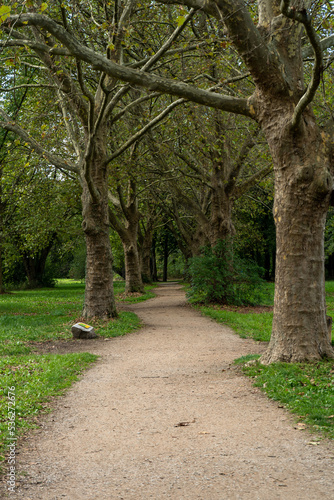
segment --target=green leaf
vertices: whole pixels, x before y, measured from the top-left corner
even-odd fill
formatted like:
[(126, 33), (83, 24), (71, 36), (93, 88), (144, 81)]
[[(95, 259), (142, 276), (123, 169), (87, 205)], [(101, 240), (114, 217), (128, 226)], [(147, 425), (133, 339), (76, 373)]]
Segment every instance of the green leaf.
[(185, 16), (178, 16), (177, 19), (177, 23), (179, 27), (183, 24), (185, 20)]
[(41, 12), (45, 11), (48, 7), (48, 4), (46, 3), (42, 3), (40, 9)]
[(11, 11), (11, 7), (3, 5), (0, 8), (0, 18), (1, 22), (4, 22), (9, 16)]

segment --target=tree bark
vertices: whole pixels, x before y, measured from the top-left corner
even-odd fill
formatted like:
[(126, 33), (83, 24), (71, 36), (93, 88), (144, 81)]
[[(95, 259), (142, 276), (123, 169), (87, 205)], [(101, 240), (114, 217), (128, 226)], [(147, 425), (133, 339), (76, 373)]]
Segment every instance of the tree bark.
[(128, 185), (128, 193), (127, 200), (124, 199), (122, 189), (120, 185), (117, 187), (119, 200), (112, 197), (115, 208), (117, 209), (118, 215), (115, 214), (113, 210), (109, 209), (109, 216), (110, 224), (118, 234), (122, 242), (124, 251), (125, 265), (125, 280), (126, 278), (125, 292), (128, 293), (144, 292), (144, 288), (141, 276), (141, 266), (138, 248), (138, 234), (140, 215), (138, 208), (138, 202), (136, 194), (136, 185), (133, 180), (129, 180)]
[(144, 288), (141, 275), (141, 269), (137, 244), (137, 241), (128, 241), (123, 241), (124, 254), (125, 260), (125, 266), (126, 282), (125, 293), (133, 293), (137, 292), (144, 293)]
[(83, 221), (82, 225), (85, 234), (87, 251), (86, 270), (86, 281), (83, 314), (86, 319), (93, 317), (105, 318), (116, 317), (117, 315), (113, 289), (113, 279), (112, 264), (113, 260), (109, 236), (109, 219), (107, 170), (104, 165), (105, 155), (104, 145), (102, 141), (97, 141), (95, 150), (90, 167), (90, 174), (95, 186), (99, 193), (98, 199), (93, 199), (86, 180), (82, 180), (83, 188), (82, 198), (83, 216)]
[(140, 247), (140, 257), (141, 267), (142, 281), (145, 283), (152, 283), (151, 266), (151, 253), (153, 238), (153, 227), (151, 230), (150, 228), (145, 231), (145, 233), (142, 237)]
[[(276, 228), (277, 251), (276, 258), (276, 279), (273, 326), (271, 339), (268, 349), (261, 359), (262, 364), (281, 361), (292, 362), (320, 359), (324, 357), (334, 357), (334, 352), (328, 340), (326, 318), (324, 262), (324, 233), (326, 216), (333, 184), (326, 145), (310, 110), (304, 113), (303, 122), (293, 134), (285, 124), (292, 115), (287, 111), (286, 102), (270, 102), (270, 121), (264, 120), (263, 125), (275, 162), (275, 190), (274, 213)], [(273, 106), (276, 111), (280, 108), (280, 113), (273, 113)]]

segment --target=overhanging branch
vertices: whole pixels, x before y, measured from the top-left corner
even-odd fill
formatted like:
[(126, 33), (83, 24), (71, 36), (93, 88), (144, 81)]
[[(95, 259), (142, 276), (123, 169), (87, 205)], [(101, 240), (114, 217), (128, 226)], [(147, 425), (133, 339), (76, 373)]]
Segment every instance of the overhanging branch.
[(39, 26), (47, 30), (70, 51), (72, 55), (92, 65), (93, 68), (104, 72), (110, 76), (154, 91), (158, 91), (189, 100), (200, 104), (230, 112), (243, 115), (255, 119), (255, 114), (254, 109), (249, 104), (248, 99), (237, 98), (199, 89), (191, 85), (160, 77), (159, 76), (136, 70), (117, 64), (98, 53), (81, 44), (69, 33), (62, 27), (45, 15), (29, 13), (18, 16), (11, 16), (7, 18), (4, 24), (8, 26), (15, 23), (16, 27)]

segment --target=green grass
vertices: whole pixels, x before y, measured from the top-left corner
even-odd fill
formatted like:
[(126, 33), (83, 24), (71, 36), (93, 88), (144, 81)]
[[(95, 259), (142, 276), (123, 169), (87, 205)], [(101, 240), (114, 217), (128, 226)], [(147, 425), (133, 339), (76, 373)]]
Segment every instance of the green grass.
[[(60, 280), (54, 289), (44, 289), (19, 291), (4, 295), (0, 295), (0, 355), (16, 355), (31, 353), (29, 342), (41, 342), (49, 340), (72, 339), (71, 326), (80, 318), (84, 295), (84, 283), (70, 280)], [(129, 312), (122, 312), (116, 320), (105, 322), (96, 321), (92, 323), (99, 335), (110, 337), (126, 334), (140, 327), (140, 322), (134, 314)], [(139, 297), (129, 297), (124, 300), (128, 302), (136, 302), (154, 297), (153, 286), (147, 286), (143, 295)], [(114, 288), (116, 300), (120, 297), (120, 301), (124, 292), (124, 282), (114, 282)]]
[[(34, 342), (42, 343), (51, 340), (72, 340), (71, 326), (80, 319), (84, 296), (84, 283), (70, 280), (59, 280), (55, 288), (47, 289), (17, 291), (4, 295), (0, 295), (0, 378), (1, 382), (0, 401), (0, 471), (5, 472), (6, 467), (4, 463), (5, 455), (8, 450), (8, 443), (12, 443), (10, 432), (14, 430), (16, 439), (26, 430), (37, 425), (39, 414), (49, 411), (52, 398), (63, 393), (89, 364), (96, 360), (97, 356), (87, 353), (41, 355), (31, 354)], [(100, 336), (107, 338), (124, 335), (138, 329), (141, 325), (139, 318), (132, 312), (121, 312), (117, 318), (109, 321), (94, 320), (90, 322)], [(126, 302), (136, 302), (153, 297), (152, 286), (147, 286), (142, 296), (125, 298)], [(124, 301), (124, 282), (114, 282), (115, 299)], [(15, 408), (8, 397), (8, 392), (15, 395)], [(15, 415), (9, 412), (15, 410)], [(8, 391), (14, 387), (15, 391)]]
[(241, 338), (252, 338), (258, 341), (269, 341), (271, 333), (272, 320), (273, 316), (272, 312), (259, 314), (249, 313), (242, 313), (221, 309), (215, 309), (214, 307), (206, 306), (201, 306), (200, 311), (205, 315), (213, 319), (219, 323), (222, 323), (230, 327), (236, 331)]
[(36, 427), (38, 420), (37, 416), (43, 412), (49, 411), (51, 398), (62, 394), (88, 365), (96, 360), (97, 356), (87, 353), (74, 353), (62, 355), (32, 355), (5, 357), (0, 360), (0, 376), (1, 380), (0, 401), (0, 464), (4, 460), (6, 451), (8, 451), (8, 444), (13, 442), (12, 438), (18, 438), (28, 428)]
[(138, 296), (134, 295), (125, 296), (121, 293), (120, 292), (116, 292), (116, 297), (117, 301), (121, 302), (130, 303), (136, 303), (144, 301), (155, 297), (155, 292), (154, 294), (153, 289), (155, 289), (157, 285), (153, 284), (154, 285), (145, 285), (144, 288), (144, 294)]
[[(298, 416), (298, 424), (297, 428), (302, 429), (306, 427), (313, 432), (317, 432), (334, 440), (334, 360), (311, 363), (296, 364), (278, 363), (265, 366), (256, 361), (261, 356), (250, 354), (239, 359), (235, 362), (241, 365), (245, 374), (253, 378), (254, 384), (259, 387), (272, 399), (278, 401), (291, 412)], [(239, 309), (232, 311), (217, 307), (200, 307), (201, 312), (215, 320), (232, 328), (243, 338), (252, 338), (258, 341), (270, 341), (272, 318), (272, 312), (264, 312), (256, 314), (251, 312), (241, 313)], [(326, 282), (326, 292), (327, 314), (334, 317), (334, 282)], [(273, 304), (274, 284), (268, 284), (266, 305)], [(253, 359), (253, 363), (247, 363)]]
[[(298, 363), (294, 364), (280, 363), (264, 366), (257, 362), (243, 367), (245, 374), (253, 378), (255, 386), (260, 387), (272, 399), (278, 401), (286, 408), (298, 416), (299, 428), (303, 428), (304, 423), (312, 432), (318, 432), (334, 440), (334, 360), (314, 363)], [(243, 363), (249, 360), (240, 358), (239, 362)]]
[[(251, 338), (258, 341), (264, 341), (266, 342), (270, 340), (273, 316), (273, 312), (252, 313), (254, 312), (240, 313), (238, 308), (232, 311), (218, 306), (200, 306), (199, 309), (203, 314), (210, 317), (216, 321), (224, 324), (234, 329), (239, 336), (243, 338)], [(326, 283), (326, 292), (327, 314), (334, 318), (334, 282), (330, 281)], [(273, 305), (274, 293), (274, 283), (267, 283), (267, 288), (266, 299), (264, 303), (259, 305), (269, 306)]]

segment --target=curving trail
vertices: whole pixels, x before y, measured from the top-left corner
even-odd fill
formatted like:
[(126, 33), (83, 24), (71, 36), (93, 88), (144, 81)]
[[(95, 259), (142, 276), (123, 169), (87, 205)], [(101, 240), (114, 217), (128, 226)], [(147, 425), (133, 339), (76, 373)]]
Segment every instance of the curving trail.
[(145, 327), (135, 334), (98, 343), (87, 343), (86, 350), (102, 355), (100, 359), (59, 402), (54, 412), (44, 419), (43, 427), (33, 433), (22, 443), (17, 464), (18, 472), (25, 472), (16, 493), (9, 497), (36, 500), (100, 500), (104, 499), (145, 500), (152, 499), (195, 500), (276, 500), (319, 500), (334, 499), (334, 444), (323, 440), (318, 446), (310, 444), (313, 438), (306, 432), (294, 429), (293, 419), (274, 402), (268, 400), (230, 365), (236, 357), (260, 350), (257, 343), (237, 337), (231, 330), (215, 323), (186, 306), (184, 293), (176, 283), (158, 286), (156, 298), (128, 307), (142, 318)]

